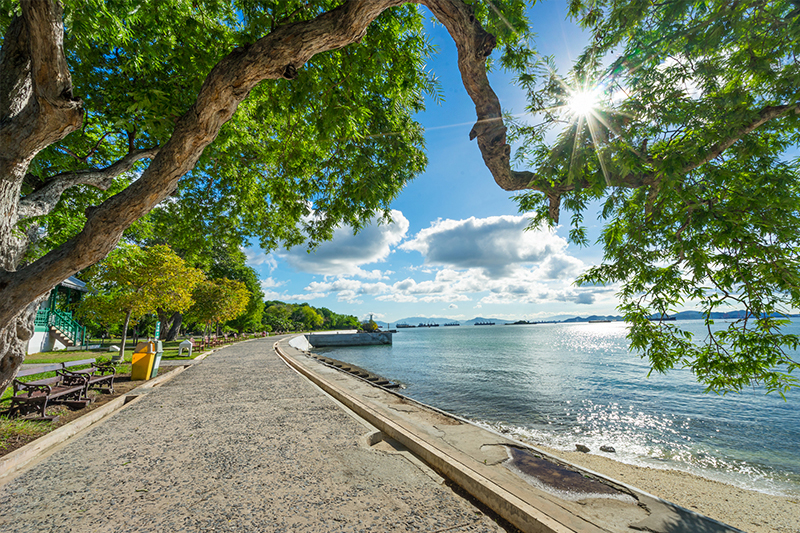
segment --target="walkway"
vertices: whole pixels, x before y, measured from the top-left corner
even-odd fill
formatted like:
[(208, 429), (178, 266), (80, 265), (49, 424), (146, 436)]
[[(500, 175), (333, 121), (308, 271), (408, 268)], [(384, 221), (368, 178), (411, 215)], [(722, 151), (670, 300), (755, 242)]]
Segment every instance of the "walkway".
[(0, 530), (23, 532), (60, 531), (263, 531), (267, 532), (502, 531), (497, 525), (447, 487), (437, 476), (408, 455), (367, 446), (364, 436), (374, 431), (284, 364), (273, 352), (274, 338), (241, 343), (222, 349), (73, 439), (0, 488)]

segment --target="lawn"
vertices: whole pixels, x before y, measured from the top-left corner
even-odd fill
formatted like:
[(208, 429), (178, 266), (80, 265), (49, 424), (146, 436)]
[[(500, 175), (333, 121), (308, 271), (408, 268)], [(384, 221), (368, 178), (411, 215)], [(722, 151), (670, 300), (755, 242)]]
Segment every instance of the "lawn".
[[(104, 357), (110, 359), (114, 352), (108, 351), (110, 345), (120, 345), (122, 339), (106, 339), (103, 348), (91, 350), (62, 350), (30, 354), (25, 357), (24, 364), (36, 364), (59, 363), (76, 360)], [(178, 357), (180, 340), (176, 341), (163, 342), (163, 354), (162, 359), (187, 359), (188, 352), (185, 350), (182, 357)], [(130, 340), (126, 344), (124, 361), (130, 361), (135, 347)], [(100, 344), (100, 339), (89, 339), (86, 344), (91, 345)], [(202, 352), (198, 350), (192, 351), (192, 359)]]

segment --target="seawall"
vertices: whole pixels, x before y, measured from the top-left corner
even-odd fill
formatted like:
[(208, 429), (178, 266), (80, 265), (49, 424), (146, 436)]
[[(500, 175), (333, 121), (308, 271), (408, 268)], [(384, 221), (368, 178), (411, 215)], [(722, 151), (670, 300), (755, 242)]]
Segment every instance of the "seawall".
[(316, 348), (325, 347), (345, 346), (380, 345), (388, 345), (392, 344), (392, 332), (356, 333), (344, 332), (342, 333), (310, 333), (305, 335), (306, 339), (311, 346)]

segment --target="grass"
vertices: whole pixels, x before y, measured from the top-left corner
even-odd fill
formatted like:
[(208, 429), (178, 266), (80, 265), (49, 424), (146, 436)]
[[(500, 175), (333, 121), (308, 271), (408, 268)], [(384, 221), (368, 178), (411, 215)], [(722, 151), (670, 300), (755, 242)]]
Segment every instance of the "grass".
[(0, 454), (9, 448), (16, 448), (20, 443), (32, 440), (50, 431), (49, 424), (45, 424), (24, 420), (19, 420), (0, 418)]

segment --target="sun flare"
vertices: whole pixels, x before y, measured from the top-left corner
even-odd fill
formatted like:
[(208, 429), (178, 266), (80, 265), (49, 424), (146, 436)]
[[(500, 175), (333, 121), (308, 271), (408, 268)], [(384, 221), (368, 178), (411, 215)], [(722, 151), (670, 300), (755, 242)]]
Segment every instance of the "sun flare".
[(585, 117), (593, 113), (598, 104), (598, 98), (597, 91), (592, 90), (590, 91), (576, 91), (568, 98), (567, 106), (570, 112), (575, 115)]

